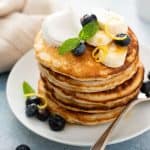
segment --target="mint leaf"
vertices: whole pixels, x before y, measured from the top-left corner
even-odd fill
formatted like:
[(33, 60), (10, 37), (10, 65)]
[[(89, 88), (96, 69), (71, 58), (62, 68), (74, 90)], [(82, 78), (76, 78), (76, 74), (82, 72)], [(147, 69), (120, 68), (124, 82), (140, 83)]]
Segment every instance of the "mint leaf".
[(62, 44), (59, 48), (59, 54), (63, 55), (64, 54), (76, 48), (80, 43), (80, 39), (78, 38), (72, 38), (68, 39), (62, 43)]
[(35, 93), (35, 90), (30, 86), (28, 82), (24, 81), (22, 85), (23, 89), (24, 96), (25, 95)]
[(79, 34), (80, 39), (85, 41), (89, 39), (94, 36), (97, 31), (99, 30), (99, 25), (97, 21), (93, 21), (85, 25), (82, 29)]

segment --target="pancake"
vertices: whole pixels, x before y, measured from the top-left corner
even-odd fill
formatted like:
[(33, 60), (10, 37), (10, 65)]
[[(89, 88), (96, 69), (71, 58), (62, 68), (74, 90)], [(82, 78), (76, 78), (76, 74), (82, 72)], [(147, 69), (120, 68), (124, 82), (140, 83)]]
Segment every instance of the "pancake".
[(120, 113), (124, 108), (124, 107), (119, 108), (115, 110), (104, 113), (96, 113), (92, 114), (88, 113), (77, 112), (65, 109), (57, 104), (56, 102), (55, 104), (55, 100), (51, 99), (46, 95), (45, 91), (46, 91), (44, 87), (43, 83), (40, 79), (38, 87), (39, 94), (47, 98), (48, 100), (48, 107), (47, 107), (49, 111), (59, 115), (63, 117), (67, 122), (75, 124), (88, 125), (94, 125), (109, 122), (115, 119)]
[(142, 80), (143, 82), (144, 70), (142, 64), (138, 69), (136, 74), (130, 79), (119, 86), (118, 86), (115, 88), (114, 89), (101, 92), (90, 93), (72, 92), (69, 91), (64, 89), (65, 88), (56, 86), (52, 83), (46, 78), (42, 77), (47, 88), (47, 90), (53, 90), (53, 93), (55, 93), (62, 99), (68, 99), (74, 101), (78, 103), (82, 103), (83, 101), (83, 104), (87, 103), (91, 104), (93, 103), (97, 104), (101, 102), (102, 103), (104, 103), (121, 98), (128, 95), (132, 92), (136, 90), (141, 84)]
[(119, 108), (121, 108), (121, 107), (126, 105), (129, 101), (133, 100), (137, 95), (139, 91), (139, 88), (134, 91), (134, 92), (127, 96), (122, 98), (121, 98), (120, 102), (121, 101), (116, 107), (106, 107), (106, 105), (103, 106), (103, 105), (96, 106), (92, 108), (89, 108), (85, 106), (83, 107), (79, 104), (77, 105), (73, 103), (71, 101), (67, 101), (63, 102), (65, 101), (62, 102), (59, 98), (59, 100), (51, 93), (45, 92), (47, 95), (49, 99), (53, 99), (55, 102), (57, 104), (65, 109), (70, 110), (77, 112), (95, 113), (103, 113), (107, 112), (114, 111)]
[(137, 58), (130, 66), (130, 67), (117, 76), (115, 76), (106, 80), (102, 81), (80, 81), (74, 80), (70, 78), (66, 77), (68, 76), (61, 75), (57, 73), (50, 70), (51, 69), (46, 68), (39, 64), (39, 68), (41, 72), (43, 77), (47, 78), (49, 81), (49, 82), (53, 83), (57, 86), (62, 87), (67, 90), (69, 91), (78, 92), (88, 92), (86, 93), (93, 92), (104, 91), (112, 89), (116, 87), (116, 86), (121, 84), (132, 77), (136, 72), (139, 65), (139, 58)]
[[(49, 97), (55, 99), (55, 102), (59, 105), (67, 109), (79, 112), (85, 112), (92, 113), (105, 112), (107, 109), (108, 111), (117, 107), (123, 106), (130, 102), (132, 100), (138, 95), (141, 85), (143, 78), (143, 67), (139, 67), (138, 71), (134, 77), (125, 83), (121, 85), (117, 88), (112, 90), (113, 91), (107, 91), (107, 93), (105, 92), (106, 97), (109, 96), (110, 96), (109, 98), (113, 97), (113, 94), (119, 95), (120, 91), (122, 91), (123, 88), (124, 90), (124, 95), (122, 95), (119, 99), (119, 96), (114, 99), (113, 98), (108, 100), (107, 99), (103, 99), (103, 101), (99, 101), (92, 103), (94, 101), (90, 101), (90, 102), (86, 99), (82, 99), (82, 100), (78, 98), (79, 99), (74, 98), (74, 95), (70, 95), (70, 96), (65, 95), (64, 97), (59, 93), (61, 92), (57, 90), (56, 91), (54, 86), (49, 87), (47, 84), (49, 84), (43, 78), (44, 88), (46, 89), (45, 92)], [(105, 94), (101, 92), (99, 93), (97, 93), (97, 97), (101, 97), (101, 94)], [(128, 88), (131, 87), (133, 88)], [(60, 88), (59, 90), (61, 90)], [(89, 94), (90, 96), (90, 93)]]
[(36, 36), (34, 47), (35, 51), (35, 55), (39, 63), (55, 72), (59, 73), (76, 80), (83, 81), (104, 80), (111, 78), (120, 74), (125, 70), (129, 68), (133, 61), (134, 62), (138, 55), (138, 43), (137, 39), (135, 35), (132, 31), (133, 30), (129, 29), (128, 33), (131, 39), (131, 42), (128, 47), (128, 51), (127, 56), (125, 62), (121, 67), (115, 68), (111, 68), (104, 65), (100, 63), (96, 63), (91, 54), (93, 47), (88, 45), (87, 46), (85, 53), (81, 56), (79, 57), (75, 57), (72, 53), (68, 53), (64, 55), (60, 55), (58, 52), (58, 48), (50, 46), (49, 44), (45, 42), (42, 36), (41, 32)]

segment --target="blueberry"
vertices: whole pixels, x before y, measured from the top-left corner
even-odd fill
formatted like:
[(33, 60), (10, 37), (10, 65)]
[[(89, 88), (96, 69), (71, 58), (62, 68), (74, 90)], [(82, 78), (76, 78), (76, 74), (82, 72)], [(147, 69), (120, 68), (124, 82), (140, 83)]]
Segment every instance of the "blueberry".
[(121, 33), (122, 34), (117, 34), (116, 37), (125, 37), (126, 35), (126, 38), (122, 40), (115, 40), (115, 43), (118, 45), (122, 46), (126, 46), (130, 44), (131, 40), (129, 36), (127, 34)]
[(147, 96), (145, 97), (150, 97), (150, 92), (149, 92), (145, 94)]
[(49, 115), (49, 111), (46, 109), (39, 109), (37, 113), (37, 118), (41, 121), (46, 121), (48, 119)]
[(26, 144), (22, 144), (18, 146), (17, 145), (16, 150), (30, 150), (29, 146), (25, 145)]
[(28, 117), (32, 117), (37, 115), (38, 109), (37, 105), (33, 103), (31, 104), (26, 106), (26, 114)]
[(90, 15), (87, 14), (83, 16), (80, 20), (80, 21), (82, 25), (83, 26), (84, 26), (92, 21), (96, 21), (97, 19), (96, 15), (92, 14)]
[(26, 105), (29, 105), (33, 103), (38, 105), (39, 103), (40, 105), (41, 101), (39, 97), (35, 96), (30, 96), (32, 97), (28, 97), (26, 101)]
[(147, 76), (150, 81), (150, 73), (149, 71)]
[(141, 88), (141, 92), (146, 94), (150, 93), (150, 81), (146, 81), (148, 82), (144, 82)]
[(65, 122), (64, 118), (60, 117), (62, 116), (51, 114), (48, 121), (49, 121), (49, 125), (52, 130), (55, 131), (60, 131), (64, 129), (66, 121)]
[(76, 56), (79, 56), (83, 54), (85, 52), (86, 46), (84, 43), (80, 43), (73, 51), (72, 49), (72, 53)]

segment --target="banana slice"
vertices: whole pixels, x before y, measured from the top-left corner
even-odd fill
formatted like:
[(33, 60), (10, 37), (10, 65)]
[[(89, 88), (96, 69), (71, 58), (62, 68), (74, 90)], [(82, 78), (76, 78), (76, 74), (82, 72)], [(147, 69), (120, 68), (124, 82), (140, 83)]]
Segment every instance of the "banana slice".
[(107, 36), (105, 32), (101, 30), (99, 30), (92, 38), (87, 41), (88, 44), (96, 47), (101, 45), (105, 45), (109, 44), (112, 40), (109, 36)]
[[(104, 27), (105, 32), (108, 36), (111, 35), (113, 35), (109, 37), (113, 37), (114, 35), (114, 37), (118, 34), (123, 33), (127, 33), (128, 29), (128, 26), (123, 22), (119, 20), (109, 20), (111, 21), (107, 22), (106, 26), (105, 24)], [(106, 33), (109, 32), (109, 34)], [(107, 32), (106, 30), (107, 28)]]
[(116, 45), (113, 43), (112, 43), (107, 46), (102, 46), (102, 47), (100, 46), (98, 51), (97, 47), (93, 52), (92, 55), (96, 62), (100, 62), (105, 65), (109, 67), (115, 68), (119, 67), (123, 65), (125, 61), (127, 53), (127, 47), (120, 47)]
[(109, 47), (109, 51), (107, 55), (102, 63), (106, 65), (107, 66), (114, 68), (119, 67), (123, 65), (125, 61), (127, 53), (127, 47), (119, 47), (114, 44), (113, 44)]
[(111, 34), (115, 35), (114, 36), (120, 33), (127, 33), (128, 29), (128, 27), (123, 17), (122, 16), (117, 14), (117, 13), (104, 9), (98, 9), (100, 10), (95, 9), (95, 10), (92, 11), (95, 12), (97, 16), (98, 20), (99, 24), (100, 22), (100, 26), (103, 30), (106, 24)]

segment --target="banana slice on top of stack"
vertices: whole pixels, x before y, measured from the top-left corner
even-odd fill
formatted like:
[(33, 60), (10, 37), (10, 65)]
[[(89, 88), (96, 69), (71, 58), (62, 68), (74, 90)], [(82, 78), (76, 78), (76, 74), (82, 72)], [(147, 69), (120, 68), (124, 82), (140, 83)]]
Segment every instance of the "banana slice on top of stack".
[(109, 67), (110, 67), (114, 68), (119, 67), (123, 65), (126, 58), (127, 52), (127, 47), (125, 47), (117, 46), (116, 44), (112, 43), (111, 43), (108, 45), (100, 46), (94, 49), (94, 51), (92, 53), (93, 58), (95, 58), (96, 62), (100, 62)]

